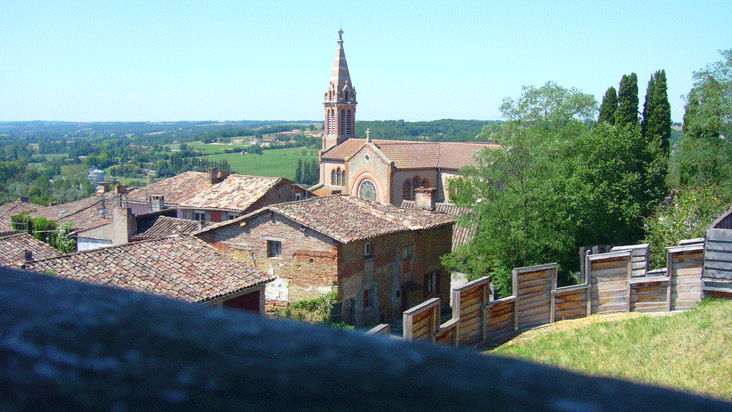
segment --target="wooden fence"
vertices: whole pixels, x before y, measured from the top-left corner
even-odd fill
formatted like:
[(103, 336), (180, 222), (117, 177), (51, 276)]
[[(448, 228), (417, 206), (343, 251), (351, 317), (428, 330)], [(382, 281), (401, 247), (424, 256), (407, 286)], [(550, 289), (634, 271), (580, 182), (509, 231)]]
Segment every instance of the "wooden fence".
[(403, 313), (403, 335), (406, 340), (437, 342), (454, 345), (468, 345), (503, 339), (521, 331), (566, 319), (576, 319), (595, 314), (637, 311), (642, 312), (658, 312), (689, 309), (702, 299), (701, 273), (704, 262), (704, 244), (694, 243), (667, 248), (668, 270), (647, 271), (648, 245), (616, 248), (607, 253), (587, 255), (585, 263), (586, 271), (582, 284), (557, 288), (557, 263), (513, 269), (513, 296), (493, 301), (488, 277), (473, 281), (453, 291), (453, 318), (449, 321), (439, 325), (440, 298), (433, 298)]

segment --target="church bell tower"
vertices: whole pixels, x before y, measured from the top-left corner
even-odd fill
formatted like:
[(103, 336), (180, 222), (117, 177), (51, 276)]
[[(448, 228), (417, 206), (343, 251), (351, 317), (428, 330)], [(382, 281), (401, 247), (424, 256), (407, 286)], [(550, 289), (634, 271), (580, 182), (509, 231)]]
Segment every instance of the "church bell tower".
[(339, 30), (338, 46), (330, 77), (328, 88), (324, 96), (325, 119), (323, 133), (323, 151), (341, 143), (355, 135), (356, 92), (351, 82), (350, 76), (343, 47), (342, 30)]

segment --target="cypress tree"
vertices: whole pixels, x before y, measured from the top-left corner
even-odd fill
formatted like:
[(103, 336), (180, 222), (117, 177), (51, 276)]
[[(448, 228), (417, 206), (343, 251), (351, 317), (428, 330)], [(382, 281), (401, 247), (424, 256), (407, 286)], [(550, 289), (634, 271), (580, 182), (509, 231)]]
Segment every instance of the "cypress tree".
[(297, 183), (303, 183), (303, 163), (301, 158), (298, 158), (298, 164), (296, 168), (295, 177), (296, 184)]
[(668, 154), (670, 145), (671, 127), (671, 112), (670, 105), (667, 94), (667, 84), (665, 70), (659, 70), (654, 75), (655, 81), (654, 104), (653, 111), (649, 113), (650, 117), (647, 130), (648, 138), (660, 140), (660, 144), (665, 153)]
[(655, 74), (653, 74), (650, 79), (648, 83), (643, 110), (641, 124), (641, 133), (644, 138), (651, 140), (647, 132), (650, 119), (656, 104), (656, 83)]
[(611, 86), (607, 91), (603, 98), (599, 111), (598, 121), (600, 123), (606, 120), (609, 124), (614, 125), (615, 123), (615, 113), (617, 109), (618, 104), (617, 93), (615, 88)]
[(638, 97), (637, 76), (634, 72), (629, 75), (623, 75), (619, 86), (618, 95), (618, 107), (616, 111), (615, 118), (616, 125), (621, 126), (630, 125), (634, 127), (638, 124), (638, 109), (639, 101)]

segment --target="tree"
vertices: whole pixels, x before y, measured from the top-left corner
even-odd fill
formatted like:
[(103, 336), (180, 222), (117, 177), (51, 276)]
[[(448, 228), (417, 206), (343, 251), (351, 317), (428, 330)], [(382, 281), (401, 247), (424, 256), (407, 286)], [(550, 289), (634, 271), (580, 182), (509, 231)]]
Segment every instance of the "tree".
[(297, 168), (296, 166), (295, 179), (296, 183), (302, 183), (303, 181), (303, 164), (302, 159), (299, 158)]
[(665, 194), (666, 157), (660, 154), (659, 146), (643, 138), (638, 128), (617, 127), (602, 123), (577, 139), (568, 142), (563, 151), (563, 167), (556, 191), (563, 194), (567, 214), (573, 217), (573, 228), (577, 247), (601, 244), (634, 244), (643, 238), (643, 219), (650, 215)]
[(592, 120), (597, 112), (597, 103), (593, 95), (586, 94), (575, 88), (566, 89), (550, 81), (539, 88), (532, 86), (522, 86), (522, 96), (517, 100), (507, 97), (503, 99), (500, 109), (504, 117), (509, 120), (518, 122), (522, 125), (538, 127), (548, 130), (559, 130), (572, 121), (579, 121), (586, 122)]
[(456, 203), (471, 207), (473, 211), (465, 217), (467, 223), (476, 227), (476, 236), (472, 242), (462, 245), (442, 260), (446, 266), (465, 273), (472, 279), (491, 274), (501, 296), (511, 295), (512, 268), (555, 261), (556, 256), (570, 255), (574, 242), (566, 236), (569, 232), (564, 226), (566, 222), (552, 184), (556, 169), (550, 155), (553, 151), (551, 139), (546, 139), (540, 128), (525, 128), (514, 122), (506, 122), (496, 133), (483, 137), (502, 145), (503, 149), (486, 149), (479, 153), (476, 166), (466, 168), (463, 173), (463, 179), (454, 181), (458, 184)]
[(670, 145), (671, 127), (671, 112), (667, 94), (667, 88), (666, 75), (664, 69), (654, 73), (649, 81), (644, 104), (643, 115), (641, 126), (642, 135), (649, 141), (656, 141), (660, 146), (664, 154), (668, 154)]
[(59, 250), (64, 253), (71, 253), (76, 251), (77, 245), (76, 238), (71, 236), (71, 233), (73, 233), (75, 228), (73, 223), (69, 222), (64, 222), (59, 225), (58, 229), (58, 233), (56, 237), (56, 243), (55, 247)]
[(722, 61), (711, 64), (694, 74), (694, 86), (687, 96), (684, 119), (683, 133), (678, 153), (680, 181), (682, 185), (699, 185), (708, 184), (721, 185), (728, 194), (732, 194), (731, 182), (732, 178), (732, 147), (728, 139), (732, 134), (732, 49), (719, 52), (725, 57)]
[(635, 127), (638, 123), (638, 109), (639, 101), (638, 97), (637, 76), (634, 72), (629, 75), (624, 75), (622, 76), (618, 91), (618, 107), (615, 114), (615, 124), (622, 127), (628, 125)]
[(719, 188), (714, 186), (706, 186), (708, 187), (682, 188), (674, 193), (667, 202), (658, 206), (650, 217), (645, 221), (646, 231), (645, 242), (650, 244), (649, 264), (653, 268), (661, 268), (666, 266), (666, 246), (677, 245), (681, 240), (694, 238), (705, 237), (708, 226), (725, 210), (727, 204)]
[(618, 103), (617, 92), (615, 88), (611, 86), (607, 91), (603, 98), (601, 105), (600, 104), (598, 123), (607, 122), (611, 125), (615, 125), (615, 113), (618, 107)]

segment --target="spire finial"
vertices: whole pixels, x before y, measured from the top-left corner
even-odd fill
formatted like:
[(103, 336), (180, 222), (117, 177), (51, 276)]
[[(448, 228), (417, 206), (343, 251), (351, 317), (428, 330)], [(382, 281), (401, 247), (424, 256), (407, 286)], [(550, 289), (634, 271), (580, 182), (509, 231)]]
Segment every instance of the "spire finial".
[(367, 142), (371, 142), (371, 140), (370, 136), (371, 132), (370, 128), (367, 128), (366, 133), (366, 140)]
[(343, 42), (342, 37), (343, 31), (340, 27), (338, 33), (339, 34), (339, 38), (338, 42), (342, 43)]

